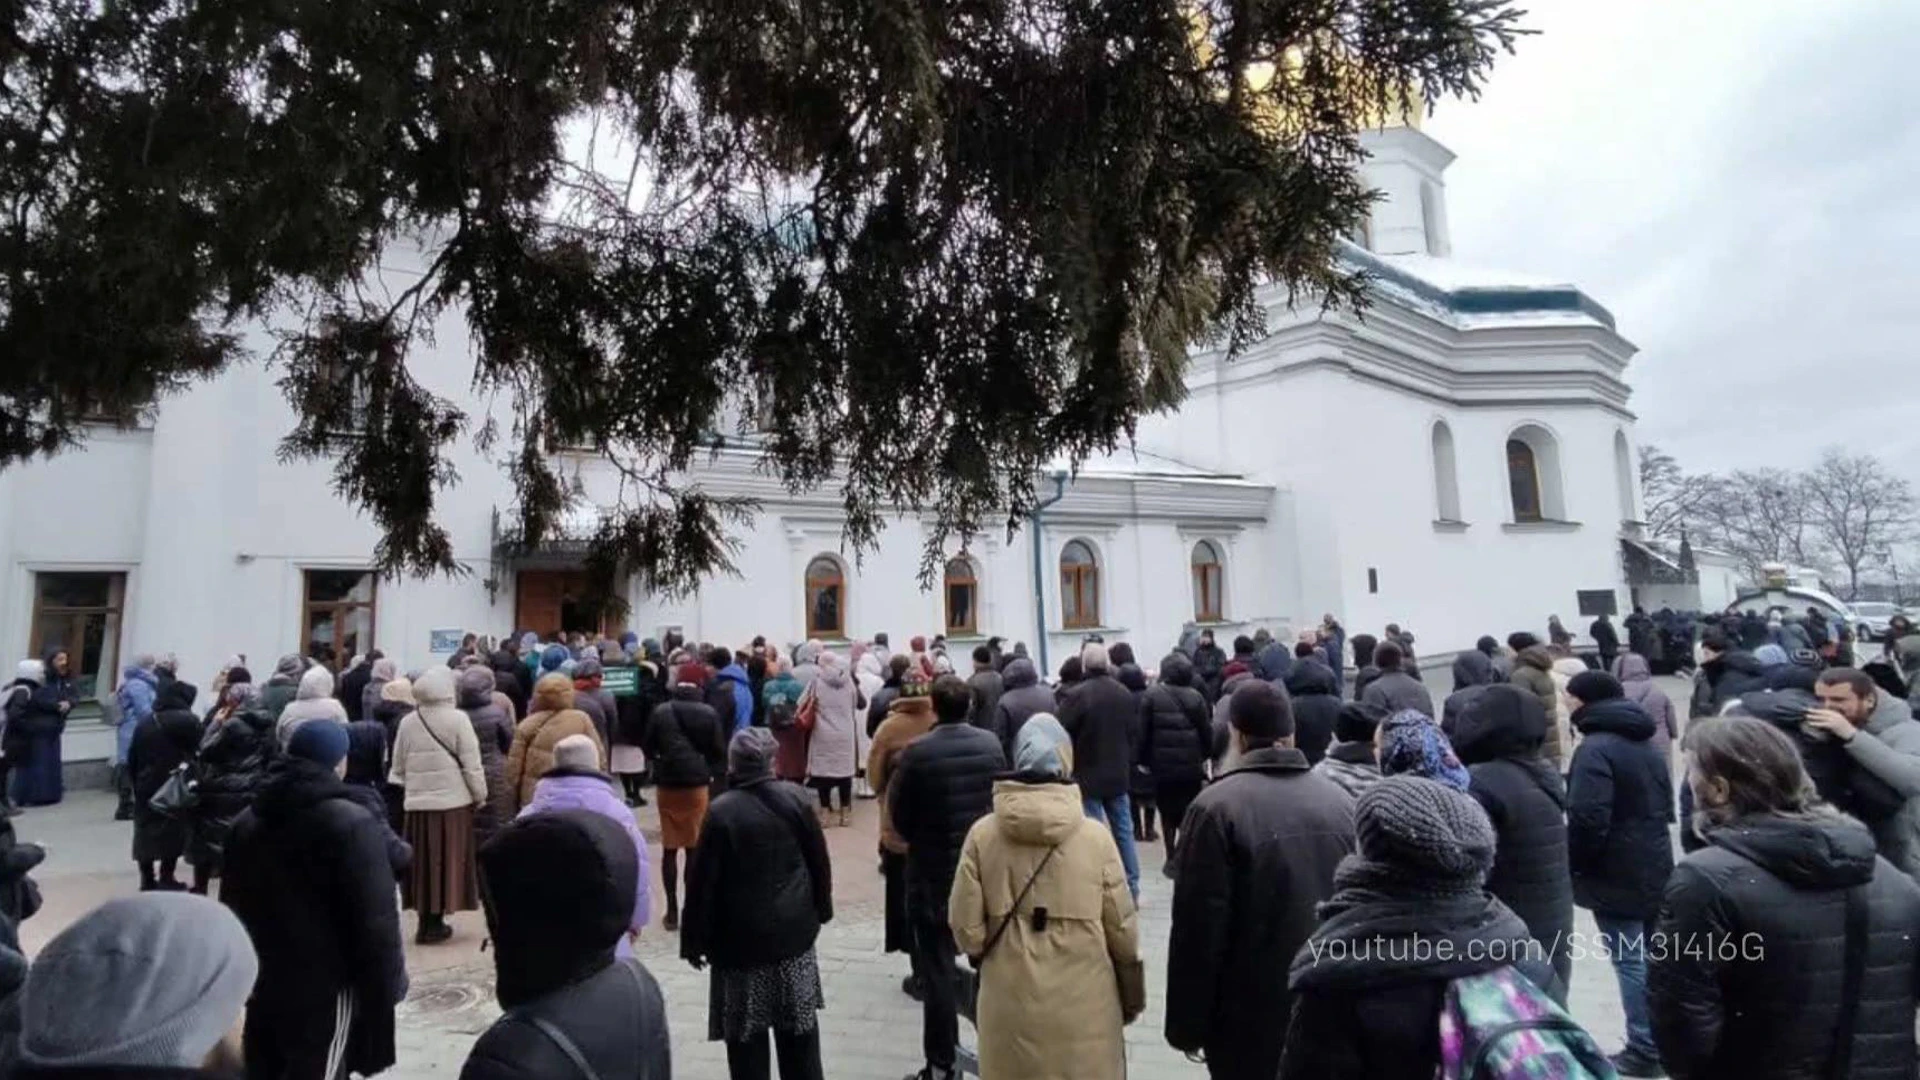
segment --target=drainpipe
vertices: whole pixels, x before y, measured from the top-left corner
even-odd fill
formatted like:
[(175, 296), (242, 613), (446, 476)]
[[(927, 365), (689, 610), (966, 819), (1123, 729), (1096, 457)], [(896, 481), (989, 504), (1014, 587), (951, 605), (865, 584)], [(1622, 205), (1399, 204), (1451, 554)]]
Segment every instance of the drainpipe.
[(1029, 514), (1033, 568), (1033, 581), (1039, 672), (1043, 680), (1051, 670), (1049, 659), (1047, 621), (1045, 612), (1043, 554), (1042, 513), (1064, 497), (1067, 475), (1065, 471), (1055, 471), (1050, 475), (1056, 486), (1055, 494), (1032, 507)]

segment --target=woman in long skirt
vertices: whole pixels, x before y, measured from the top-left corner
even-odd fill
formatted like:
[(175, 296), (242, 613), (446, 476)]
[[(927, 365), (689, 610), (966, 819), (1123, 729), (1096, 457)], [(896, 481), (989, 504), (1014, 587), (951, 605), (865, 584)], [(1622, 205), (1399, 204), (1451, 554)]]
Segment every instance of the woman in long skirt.
[(824, 835), (804, 789), (772, 778), (775, 741), (767, 729), (749, 727), (735, 734), (728, 749), (728, 790), (712, 802), (691, 873), (680, 953), (696, 967), (711, 963), (708, 1038), (726, 1043), (730, 1080), (768, 1080), (776, 1056), (782, 1080), (820, 1080), (822, 1075), (817, 1014), (825, 1005), (815, 946), (820, 926), (832, 918), (830, 866)]
[(404, 837), (415, 851), (412, 867), (402, 883), (403, 906), (419, 912), (418, 943), (442, 943), (453, 936), (446, 915), (478, 909), (478, 896), (474, 855), (474, 809), (486, 802), (488, 792), (477, 735), (465, 714), (456, 707), (455, 673), (441, 665), (425, 671), (411, 687), (417, 707), (401, 721), (393, 749), (391, 782), (404, 789)]

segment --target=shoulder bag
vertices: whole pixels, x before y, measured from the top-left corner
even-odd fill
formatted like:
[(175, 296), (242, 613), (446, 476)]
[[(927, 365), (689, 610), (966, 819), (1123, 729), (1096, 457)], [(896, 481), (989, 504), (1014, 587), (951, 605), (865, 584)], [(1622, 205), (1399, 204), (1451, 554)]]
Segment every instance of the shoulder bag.
[[(518, 1018), (533, 1027), (549, 1040), (569, 1061), (583, 1080), (601, 1080), (600, 1074), (594, 1069), (579, 1047), (563, 1029), (543, 1017), (523, 1013)], [(629, 959), (621, 963), (638, 990), (644, 988), (637, 969), (638, 960)]]
[(1008, 912), (990, 934), (979, 956), (970, 958), (971, 970), (962, 970), (959, 975), (963, 980), (959, 996), (960, 1013), (970, 1021), (977, 1024), (980, 972), (984, 964), (1002, 938), (1043, 871), (1059, 848), (1056, 845), (1048, 849), (1015, 898)]

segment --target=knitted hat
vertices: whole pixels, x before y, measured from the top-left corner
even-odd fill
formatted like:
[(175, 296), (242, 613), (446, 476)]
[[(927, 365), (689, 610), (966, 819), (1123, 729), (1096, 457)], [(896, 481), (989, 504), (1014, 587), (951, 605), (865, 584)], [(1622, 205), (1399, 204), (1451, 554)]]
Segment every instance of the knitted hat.
[(1599, 671), (1586, 671), (1574, 676), (1568, 683), (1567, 693), (1582, 703), (1587, 704), (1624, 697), (1624, 689), (1621, 683), (1610, 674)]
[(563, 738), (554, 745), (553, 755), (555, 767), (582, 770), (598, 770), (600, 763), (599, 748), (591, 738), (583, 734), (575, 734)]
[(540, 655), (540, 671), (545, 672), (551, 672), (559, 669), (572, 658), (565, 646), (555, 644), (547, 646)]
[(489, 700), (497, 684), (496, 673), (483, 665), (463, 669), (458, 679), (458, 690), (461, 700), (472, 700), (483, 704)]
[(577, 661), (572, 671), (573, 676), (578, 682), (603, 677), (603, 666), (601, 660), (590, 655), (582, 658)]
[(1365, 789), (1356, 804), (1356, 828), (1359, 853), (1369, 862), (1390, 867), (1408, 877), (1433, 879), (1437, 887), (1449, 882), (1482, 882), (1492, 866), (1496, 849), (1496, 834), (1484, 811), (1472, 797), (1448, 785), (1422, 777), (1401, 775), (1387, 777)]
[(746, 727), (733, 736), (728, 747), (728, 776), (735, 785), (772, 776), (773, 761), (777, 748), (776, 740), (768, 729), (760, 727)]
[(306, 664), (302, 657), (297, 654), (286, 654), (281, 657), (276, 664), (274, 674), (278, 676), (284, 676), (289, 679), (297, 681), (306, 669)]
[(1446, 735), (1430, 717), (1415, 710), (1403, 710), (1382, 721), (1380, 732), (1379, 766), (1383, 775), (1411, 774), (1439, 781), (1461, 792), (1468, 791), (1470, 775), (1459, 759)]
[(1779, 645), (1770, 643), (1756, 648), (1753, 653), (1754, 658), (1764, 667), (1775, 667), (1787, 665), (1791, 659), (1786, 649)]
[(288, 740), (287, 753), (292, 757), (308, 760), (327, 768), (335, 768), (347, 756), (349, 741), (345, 726), (332, 720), (318, 719), (305, 722), (294, 729)]
[(254, 986), (259, 966), (247, 933), (240, 920), (221, 904), (187, 893), (150, 892), (102, 904), (57, 935), (34, 960), (21, 995), (21, 1057), (28, 1065), (74, 1068), (133, 1067), (197, 1069), (233, 1026)]

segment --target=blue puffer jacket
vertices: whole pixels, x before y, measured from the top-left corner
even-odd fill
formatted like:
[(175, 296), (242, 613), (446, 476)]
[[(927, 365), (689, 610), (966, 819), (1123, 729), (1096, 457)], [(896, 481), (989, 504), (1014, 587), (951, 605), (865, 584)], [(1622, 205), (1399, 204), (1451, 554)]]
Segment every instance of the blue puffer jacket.
[(152, 716), (157, 693), (157, 679), (153, 672), (135, 665), (123, 669), (121, 684), (116, 692), (115, 698), (119, 714), (113, 765), (125, 764), (135, 730), (140, 722)]

